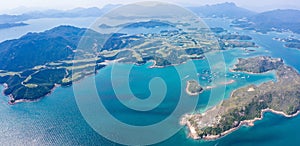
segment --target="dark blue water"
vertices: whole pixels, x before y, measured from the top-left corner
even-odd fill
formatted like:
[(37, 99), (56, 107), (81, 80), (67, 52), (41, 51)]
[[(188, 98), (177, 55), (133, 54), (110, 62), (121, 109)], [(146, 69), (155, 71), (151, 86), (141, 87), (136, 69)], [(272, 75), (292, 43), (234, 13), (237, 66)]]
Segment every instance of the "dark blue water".
[[(0, 94), (0, 131), (1, 135), (0, 140), (1, 145), (86, 145), (116, 145), (98, 134), (89, 126), (81, 115), (76, 103), (71, 87), (64, 88), (58, 87), (52, 94), (35, 103), (22, 103), (12, 106), (7, 104), (8, 98)], [(178, 101), (178, 95), (183, 91), (181, 86), (179, 86), (179, 79), (174, 68), (149, 69), (147, 65), (135, 67), (130, 76), (130, 86), (135, 95), (141, 98), (146, 98), (151, 94), (148, 85), (151, 78), (159, 76), (164, 79), (169, 89), (175, 92), (169, 92), (161, 105), (157, 108), (147, 113), (141, 113), (128, 109), (120, 104), (114, 95), (109, 78), (110, 66), (100, 70), (96, 77), (97, 84), (99, 92), (108, 110), (117, 118), (123, 122), (135, 125), (143, 125), (152, 124), (160, 121), (167, 117), (176, 106)], [(183, 128), (175, 135), (163, 142), (156, 145), (297, 145), (300, 141), (298, 134), (300, 130), (300, 117), (288, 118), (266, 112), (265, 117), (262, 121), (256, 122), (254, 127), (243, 127), (221, 139), (209, 142), (203, 141), (195, 141), (187, 138), (187, 129)], [(261, 47), (257, 49), (257, 52), (250, 54), (246, 53), (241, 49), (235, 49), (223, 52), (228, 69), (238, 57), (249, 57), (259, 55), (267, 55), (284, 58), (286, 63), (300, 70), (300, 64), (297, 58), (300, 57), (300, 51), (293, 49), (284, 48), (282, 43), (272, 40), (272, 38), (282, 34), (275, 34), (263, 35), (252, 32), (247, 32), (239, 31), (242, 33), (249, 33)], [(259, 84), (266, 81), (274, 80), (274, 74), (271, 73), (262, 75), (251, 75), (239, 73), (227, 73), (229, 79), (234, 79), (235, 83), (227, 85), (226, 90), (225, 98), (229, 97), (229, 95), (234, 89), (251, 84)], [(197, 107), (199, 111), (205, 109), (207, 104), (211, 100), (210, 91), (206, 91), (198, 97), (199, 100), (187, 97), (187, 100), (198, 102)], [(208, 69), (206, 61), (194, 61), (197, 67), (198, 73)], [(77, 83), (76, 84), (87, 90), (91, 87), (86, 81), (93, 79), (93, 77), (89, 77)], [(120, 78), (120, 85), (124, 84), (122, 81), (122, 66), (127, 66), (124, 64), (119, 66)], [(221, 20), (214, 20), (214, 25), (219, 22), (223, 25), (228, 22)], [(199, 77), (200, 83), (204, 85), (208, 84), (207, 80), (203, 80)], [(224, 98), (214, 97), (216, 103)], [(185, 64), (178, 66), (185, 69)], [(166, 126), (163, 130), (169, 130)], [(192, 79), (192, 76), (185, 79)]]

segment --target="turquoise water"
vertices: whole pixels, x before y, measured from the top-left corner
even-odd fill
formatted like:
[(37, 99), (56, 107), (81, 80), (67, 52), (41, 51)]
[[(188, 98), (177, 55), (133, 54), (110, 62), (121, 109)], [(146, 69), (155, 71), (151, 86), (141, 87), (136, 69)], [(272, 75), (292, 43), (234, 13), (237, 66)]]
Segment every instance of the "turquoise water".
[[(6, 96), (0, 95), (0, 141), (1, 145), (25, 145), (23, 144), (32, 145), (118, 145), (104, 138), (98, 134), (89, 126), (81, 115), (76, 103), (71, 87), (64, 88), (58, 87), (52, 94), (35, 103), (22, 103), (12, 106), (7, 104), (8, 100)], [(182, 82), (172, 67), (160, 69), (149, 69), (147, 64), (142, 66), (135, 66), (130, 77), (130, 83), (132, 91), (135, 95), (141, 98), (147, 98), (150, 94), (148, 84), (151, 78), (159, 76), (164, 79), (168, 87), (173, 92), (168, 92), (166, 97), (162, 104), (157, 108), (146, 113), (139, 113), (122, 106), (114, 96), (110, 81), (110, 74), (111, 67), (107, 67), (99, 71), (96, 77), (97, 86), (102, 100), (105, 104), (108, 110), (117, 118), (123, 122), (135, 125), (143, 125), (152, 124), (160, 121), (167, 117), (177, 105), (178, 99), (178, 95), (183, 91), (181, 87), (178, 83)], [(156, 145), (259, 145), (296, 145), (300, 142), (298, 134), (300, 130), (300, 116), (293, 118), (287, 118), (266, 112), (265, 117), (262, 121), (256, 122), (254, 127), (243, 127), (231, 134), (219, 140), (207, 142), (203, 141), (195, 141), (187, 138), (187, 129), (183, 128), (175, 135), (163, 142)], [(300, 64), (297, 58), (300, 54), (299, 50), (284, 48), (281, 43), (271, 39), (280, 35), (289, 35), (272, 33), (268, 35), (262, 35), (252, 32), (245, 32), (238, 30), (233, 30), (249, 34), (255, 39), (262, 48), (258, 48), (256, 53), (246, 54), (242, 49), (233, 49), (224, 52), (224, 56), (228, 69), (238, 57), (249, 57), (259, 55), (267, 55), (284, 58), (285, 62), (300, 70)], [(233, 84), (229, 84), (226, 89), (225, 99), (234, 89), (251, 84), (259, 84), (266, 81), (274, 80), (274, 74), (270, 73), (261, 75), (251, 75), (240, 73), (227, 73), (229, 79), (237, 80)], [(209, 98), (210, 91), (206, 91), (199, 96), (199, 100), (186, 96), (186, 100), (198, 102), (197, 107), (198, 110), (205, 109), (207, 104), (211, 100), (215, 100), (215, 103), (223, 99), (219, 97)], [(198, 73), (208, 69), (206, 61), (193, 61), (197, 67)], [(90, 87), (87, 81), (95, 78), (89, 77), (75, 84), (88, 91)], [(127, 64), (120, 64), (118, 72), (121, 75), (118, 77), (120, 86), (123, 84), (122, 79), (122, 69)], [(224, 20), (213, 20), (213, 25), (224, 25), (228, 23)], [(199, 77), (200, 83), (204, 85), (210, 85), (207, 81)], [(184, 69), (186, 64), (184, 64), (177, 67)], [(168, 130), (168, 126), (161, 130)], [(184, 80), (194, 78), (189, 77)]]
[[(51, 95), (46, 97), (40, 101), (35, 103), (22, 103), (12, 106), (7, 104), (7, 97), (1, 96), (1, 120), (0, 124), (1, 130), (1, 136), (0, 140), (2, 144), (9, 144), (13, 141), (19, 144), (55, 145), (67, 144), (70, 145), (78, 144), (89, 145), (94, 144), (105, 145), (111, 143), (103, 138), (91, 129), (86, 123), (80, 114), (70, 87), (66, 88), (58, 87)], [(128, 109), (121, 105), (115, 97), (111, 86), (109, 74), (111, 67), (107, 67), (101, 70), (96, 76), (97, 85), (103, 102), (111, 113), (120, 120), (129, 124), (138, 125), (147, 125), (159, 122), (168, 116), (173, 110), (177, 104), (180, 93), (180, 84), (176, 83), (178, 77), (172, 67), (161, 69), (150, 69), (146, 66), (136, 66), (132, 73), (132, 78), (130, 82), (133, 92), (142, 98), (149, 96), (149, 92), (147, 85), (152, 76), (159, 76), (165, 79), (165, 81), (170, 91), (167, 95), (164, 102), (156, 109), (146, 113), (141, 113)], [(254, 75), (247, 79), (237, 79), (236, 83), (229, 85), (227, 94), (237, 87), (252, 83), (258, 84), (268, 79), (274, 79), (272, 74)], [(186, 138), (184, 129), (163, 144), (170, 144), (179, 142), (189, 144), (198, 144)], [(198, 109), (205, 108), (209, 100), (209, 91), (202, 93), (198, 104)], [(91, 85), (86, 81), (93, 79), (93, 76), (76, 83), (83, 88), (82, 90), (89, 89)], [(192, 102), (197, 102), (196, 98), (183, 97)], [(195, 61), (195, 65), (202, 65), (203, 61)], [(117, 67), (122, 69), (126, 64)], [(123, 85), (122, 80), (119, 85)], [(13, 140), (18, 138), (18, 142)], [(206, 67), (202, 68), (199, 70), (206, 69)], [(122, 70), (118, 71), (122, 74)]]

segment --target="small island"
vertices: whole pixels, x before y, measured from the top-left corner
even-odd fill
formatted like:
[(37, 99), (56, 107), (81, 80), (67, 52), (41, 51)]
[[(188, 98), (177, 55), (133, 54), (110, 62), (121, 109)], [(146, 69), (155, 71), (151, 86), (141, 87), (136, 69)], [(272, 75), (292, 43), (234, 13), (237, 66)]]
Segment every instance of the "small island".
[(4, 29), (16, 27), (25, 26), (29, 25), (29, 24), (22, 22), (16, 23), (18, 22), (14, 23), (4, 23), (0, 24), (0, 29)]
[(275, 40), (285, 43), (284, 46), (284, 47), (289, 48), (293, 48), (300, 49), (300, 40), (296, 38), (292, 37), (287, 37), (289, 38), (283, 38), (285, 39), (279, 38), (273, 38), (273, 40)]
[(189, 95), (194, 96), (196, 96), (202, 93), (203, 91), (203, 89), (200, 85), (196, 80), (191, 80), (187, 81), (186, 89), (186, 93)]
[(223, 48), (244, 48), (257, 47), (257, 46), (254, 41), (253, 43), (251, 40), (253, 38), (247, 35), (241, 35), (237, 33), (225, 33), (217, 35), (218, 39), (219, 39), (220, 45)]
[(283, 45), (287, 48), (291, 48), (300, 49), (300, 43), (290, 43)]
[(255, 58), (249, 59), (240, 58), (239, 57), (238, 62), (231, 70), (231, 71), (240, 72), (253, 73), (251, 74), (256, 73), (262, 73), (277, 69), (279, 67), (283, 65), (284, 65), (284, 63), (282, 59), (278, 58), (279, 59), (274, 59), (270, 57), (266, 56), (260, 56)]
[(214, 140), (226, 135), (234, 131), (242, 126), (253, 126), (255, 121), (262, 119), (265, 112), (271, 112), (282, 115), (286, 117), (293, 117), (299, 114), (300, 106), (300, 74), (294, 69), (285, 65), (281, 59), (275, 59), (268, 57), (254, 57), (256, 58), (240, 59), (235, 66), (238, 68), (232, 69), (238, 71), (245, 71), (251, 73), (264, 73), (271, 70), (276, 72), (277, 82), (269, 81), (258, 86), (254, 85), (250, 85), (236, 90), (231, 94), (230, 98), (203, 113), (185, 114), (181, 120), (181, 124), (188, 126), (189, 132), (189, 136), (194, 139)]
[(252, 38), (251, 37), (247, 35), (242, 35), (236, 34), (226, 33), (228, 34), (220, 35), (219, 37), (220, 39), (231, 40), (252, 40)]

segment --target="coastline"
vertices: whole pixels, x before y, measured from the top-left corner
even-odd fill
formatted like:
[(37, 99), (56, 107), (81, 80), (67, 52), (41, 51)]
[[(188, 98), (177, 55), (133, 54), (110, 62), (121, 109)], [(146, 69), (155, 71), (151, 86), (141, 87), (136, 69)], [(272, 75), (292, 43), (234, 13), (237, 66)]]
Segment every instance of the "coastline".
[[(4, 94), (4, 92), (7, 88), (8, 90), (8, 85), (5, 83), (1, 85), (5, 86), (4, 87), (2, 94), (8, 97), (9, 99), (8, 104), (10, 105), (14, 105), (18, 103), (27, 102), (36, 102), (47, 96), (51, 95), (52, 92), (58, 87), (67, 87), (72, 85), (67, 85), (66, 86), (59, 84), (55, 84), (53, 88), (46, 94), (39, 97), (40, 98), (32, 99), (21, 99), (15, 100), (14, 96), (10, 94), (8, 95)], [(107, 60), (98, 64), (103, 65), (107, 66), (117, 62), (121, 60), (123, 58), (119, 58), (121, 59), (111, 61)], [(83, 77), (78, 80), (76, 80), (72, 81), (72, 84), (75, 83), (79, 82), (83, 79), (90, 76), (98, 74), (97, 73), (96, 71), (95, 74), (87, 74), (83, 76)], [(153, 66), (152, 64), (149, 68), (164, 68), (169, 66), (156, 66), (156, 62), (155, 60), (151, 60), (148, 62), (153, 62)], [(176, 64), (174, 65), (169, 65), (171, 66), (175, 66), (180, 64)], [(186, 63), (185, 61), (184, 63)], [(15, 102), (12, 102), (13, 101)]]
[[(60, 86), (63, 87), (67, 87), (72, 85), (68, 85), (55, 84), (53, 88), (47, 94), (43, 95), (38, 98), (34, 99), (21, 99), (15, 100), (15, 98), (10, 94), (8, 95), (4, 94), (4, 92), (8, 87), (8, 85), (4, 83), (5, 84), (1, 84), (5, 87), (4, 88), (2, 92), (5, 96), (9, 97), (9, 101), (8, 104), (13, 105), (18, 103), (27, 102), (36, 102), (42, 99), (42, 98), (47, 96), (51, 94), (55, 89), (56, 88)], [(176, 66), (181, 64), (173, 64), (164, 66), (157, 66), (155, 60), (151, 60), (147, 61), (150, 62), (154, 63), (147, 68), (163, 68), (171, 66)], [(100, 62), (99, 65), (103, 65), (107, 66), (118, 62), (124, 58), (120, 58), (120, 59), (109, 61), (111, 60), (105, 60), (104, 62)], [(77, 80), (72, 81), (72, 84), (74, 83), (81, 82), (79, 81), (89, 76), (94, 75), (94, 74), (85, 74), (84, 76)], [(96, 73), (97, 75), (97, 71), (103, 68), (103, 67), (97, 70), (96, 69), (95, 75)], [(190, 59), (193, 60), (203, 60), (201, 59)], [(180, 63), (182, 64), (187, 63), (187, 61)], [(192, 95), (193, 93), (192, 94), (191, 92), (191, 96), (195, 96), (199, 94)], [(136, 65), (140, 65), (135, 63), (134, 63)], [(201, 94), (203, 92), (202, 90)], [(15, 102), (10, 102), (13, 101)]]
[[(5, 83), (1, 84), (5, 87), (4, 88), (2, 92), (3, 95), (8, 97), (9, 99), (8, 104), (10, 105), (14, 105), (18, 103), (27, 102), (37, 102), (41, 100), (43, 98), (52, 94), (57, 87), (68, 87), (72, 86), (73, 83), (77, 83), (81, 81), (81, 80), (86, 78), (90, 76), (96, 75), (98, 73), (97, 71), (107, 66), (110, 62), (102, 62), (98, 64), (104, 65), (105, 65), (105, 66), (99, 69), (95, 70), (95, 72), (89, 74), (85, 74), (87, 73), (85, 72), (84, 76), (83, 76), (77, 80), (72, 80), (71, 84), (65, 84), (67, 85), (59, 84), (55, 83), (53, 87), (49, 92), (45, 94), (40, 96), (39, 98), (31, 99), (21, 99), (15, 100), (14, 96), (10, 95), (12, 94), (7, 95), (4, 93), (7, 88), (8, 90), (8, 85)], [(71, 72), (74, 70), (70, 70)], [(67, 75), (69, 75), (68, 73)], [(12, 102), (13, 101), (15, 102)]]
[[(256, 72), (242, 71), (238, 71), (234, 70), (238, 67), (235, 66), (240, 63), (240, 59), (237, 59), (237, 63), (230, 68), (228, 70), (233, 73), (237, 73), (242, 72), (248, 74), (257, 75), (266, 74), (270, 73), (274, 71), (274, 69), (263, 72), (255, 73)], [(285, 64), (284, 60), (283, 63), (284, 64)]]
[(153, 69), (151, 68), (163, 68), (172, 66), (176, 66), (187, 63), (187, 61), (183, 62), (180, 64), (173, 64), (162, 66), (155, 65), (157, 64), (156, 60), (150, 60), (146, 62), (150, 62), (153, 64), (147, 68)]
[(185, 89), (187, 94), (191, 96), (197, 96), (202, 93), (203, 93), (204, 89), (202, 89), (202, 91), (198, 93), (193, 93), (188, 90), (191, 84), (189, 81), (186, 82), (187, 86), (186, 84), (186, 89)]
[[(61, 87), (68, 87), (72, 86), (73, 83), (75, 83), (79, 82), (83, 79), (87, 77), (94, 75), (92, 74), (87, 74), (78, 80), (71, 81), (73, 82), (72, 83), (67, 85), (57, 84), (55, 82), (54, 86), (48, 93), (43, 95), (38, 98), (34, 99), (30, 100), (32, 99), (21, 99), (15, 100), (14, 96), (12, 96), (12, 94), (7, 95), (3, 93), (8, 87), (9, 86), (5, 83), (3, 84), (4, 88), (2, 92), (4, 95), (9, 97), (9, 99), (8, 104), (10, 105), (14, 105), (18, 103), (29, 102), (37, 102), (41, 100), (43, 98), (48, 96), (52, 94), (56, 88)], [(95, 74), (97, 74), (96, 71)], [(12, 102), (13, 101), (15, 102)]]
[(266, 72), (258, 73), (251, 72), (245, 71), (237, 71), (233, 70), (237, 67), (234, 66), (234, 67), (228, 69), (230, 72), (235, 73), (241, 73), (239, 72), (248, 74), (253, 75), (259, 75), (268, 74), (272, 72), (274, 72), (274, 70), (270, 70)]
[[(300, 110), (299, 110), (295, 113), (291, 115), (289, 115), (281, 111), (277, 111), (272, 109), (266, 108), (268, 109), (263, 109), (261, 112), (261, 117), (252, 119), (253, 120), (247, 120), (241, 121), (239, 125), (226, 131), (221, 133), (222, 134), (216, 135), (209, 135), (202, 138), (197, 134), (195, 130), (196, 128), (191, 125), (189, 121), (188, 121), (184, 118), (183, 117), (180, 123), (181, 125), (185, 125), (188, 127), (189, 133), (189, 137), (190, 137), (195, 140), (203, 139), (203, 140), (207, 141), (211, 141), (219, 139), (237, 130), (243, 126), (247, 126), (251, 127), (255, 125), (254, 123), (263, 119), (266, 112), (269, 112), (286, 117), (286, 118), (290, 118), (298, 116), (300, 114)], [(184, 115), (185, 118), (188, 115)], [(205, 114), (204, 112), (203, 114)]]
[[(63, 86), (59, 84), (55, 84), (53, 88), (49, 91), (50, 92), (46, 94), (41, 96), (41, 97), (35, 99), (29, 100), (31, 99), (21, 99), (15, 100), (12, 94), (7, 95), (5, 95), (9, 97), (9, 101), (8, 104), (10, 105), (14, 105), (18, 103), (29, 102), (37, 102), (41, 100), (43, 98), (52, 94), (52, 93), (57, 87), (61, 87)], [(5, 91), (5, 90), (6, 89), (2, 90)], [(12, 102), (13, 101), (15, 102)]]

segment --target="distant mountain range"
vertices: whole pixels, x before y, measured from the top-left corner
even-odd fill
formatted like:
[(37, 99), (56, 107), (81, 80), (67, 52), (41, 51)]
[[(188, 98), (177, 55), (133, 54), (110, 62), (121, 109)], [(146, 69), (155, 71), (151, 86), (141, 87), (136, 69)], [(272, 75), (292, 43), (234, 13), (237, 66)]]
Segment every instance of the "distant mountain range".
[(263, 30), (272, 30), (272, 28), (278, 29), (289, 30), (290, 30), (296, 33), (300, 33), (300, 11), (298, 10), (274, 10), (272, 11), (264, 12), (253, 16), (249, 18), (250, 22), (254, 22), (253, 27), (256, 28)]
[(221, 3), (223, 4), (209, 5), (198, 7), (189, 7), (189, 9), (200, 16), (205, 17), (219, 17), (223, 18), (225, 17), (233, 19), (238, 19), (234, 23), (239, 27), (247, 29), (250, 29), (265, 33), (269, 31), (273, 31), (274, 30), (279, 31), (290, 30), (296, 33), (300, 33), (300, 10), (293, 10), (289, 9), (283, 10), (275, 10), (259, 13), (254, 12), (237, 6), (233, 3)]
[(22, 22), (16, 22), (14, 23), (6, 23), (0, 24), (0, 29), (5, 29), (15, 27), (23, 26), (30, 25)]
[[(271, 30), (290, 30), (297, 33), (300, 33), (300, 10), (276, 10), (259, 13), (236, 6), (234, 3), (220, 3), (222, 4), (208, 5), (196, 7), (186, 7), (190, 10), (201, 17), (219, 17), (224, 18), (236, 19), (234, 22), (236, 27), (241, 27), (247, 29), (251, 29), (256, 30), (262, 32), (267, 32)], [(21, 22), (31, 19), (48, 18), (63, 18), (86, 17), (98, 17), (102, 15), (110, 10), (121, 5), (108, 5), (100, 9), (96, 7), (88, 8), (76, 8), (71, 10), (63, 11), (57, 10), (37, 11), (21, 14), (23, 15), (0, 15), (0, 25), (4, 28), (14, 27), (21, 26)], [(241, 18), (245, 18), (242, 21), (237, 19), (241, 19)]]
[(119, 6), (120, 5), (107, 5), (100, 9), (96, 7), (86, 8), (77, 8), (69, 10), (64, 11), (60, 10), (54, 10), (38, 11), (34, 11), (26, 13), (19, 15), (9, 15), (3, 14), (5, 15), (0, 15), (0, 24), (7, 23), (12, 23), (24, 21), (32, 19), (47, 18), (66, 18), (85, 17), (98, 17), (102, 15), (108, 11)]
[(212, 5), (208, 5), (197, 7), (188, 7), (191, 11), (202, 17), (221, 17), (236, 18), (240, 18), (253, 16), (257, 13), (237, 6), (233, 3), (227, 3), (229, 2), (225, 3), (224, 3)]

